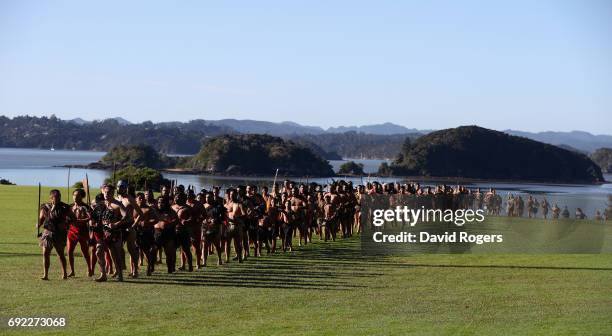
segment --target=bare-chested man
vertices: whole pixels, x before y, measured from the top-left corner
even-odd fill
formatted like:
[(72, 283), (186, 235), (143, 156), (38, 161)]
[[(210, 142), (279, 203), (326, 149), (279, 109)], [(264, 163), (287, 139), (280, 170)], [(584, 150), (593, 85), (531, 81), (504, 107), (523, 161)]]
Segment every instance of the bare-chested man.
[[(160, 197), (162, 197), (166, 199), (167, 203), (171, 205), (173, 202), (173, 198), (171, 194), (171, 187), (167, 185), (162, 185), (161, 189), (160, 190)], [(158, 248), (158, 254), (156, 263), (161, 265), (163, 258), (164, 248)], [(156, 208), (157, 208), (158, 200), (159, 199), (155, 199), (154, 203)]]
[(331, 238), (334, 242), (336, 238), (337, 229), (337, 225), (336, 206), (332, 202), (331, 195), (325, 195), (324, 198), (325, 203), (323, 207), (323, 212), (324, 218), (322, 226), (322, 230), (324, 231), (324, 240), (326, 241)]
[(136, 202), (142, 213), (142, 215), (135, 214), (136, 219), (134, 224), (136, 228), (137, 238), (137, 243), (140, 251), (142, 251), (147, 261), (147, 275), (149, 276), (154, 272), (154, 268), (157, 251), (154, 239), (154, 226), (160, 220), (155, 209), (150, 207), (146, 199), (145, 193), (137, 193)]
[(89, 206), (83, 202), (83, 199), (86, 195), (84, 189), (76, 189), (73, 193), (73, 203), (71, 208), (73, 213), (75, 216), (74, 222), (72, 222), (68, 233), (68, 258), (70, 269), (69, 277), (75, 276), (74, 265), (74, 251), (78, 243), (87, 265), (88, 273), (89, 277), (93, 276), (94, 270), (94, 266), (96, 262), (94, 253), (93, 258), (90, 257), (89, 248), (89, 232), (88, 225), (91, 218), (90, 214), (91, 210)]
[(292, 251), (293, 223), (295, 222), (292, 208), (292, 204), (290, 200), (286, 200), (283, 206), (279, 211), (279, 219), (281, 231), (281, 240), (282, 248), (283, 252)]
[(215, 202), (213, 194), (209, 193), (205, 195), (206, 199), (203, 209), (204, 209), (202, 227), (201, 231), (203, 244), (202, 253), (203, 266), (207, 266), (207, 259), (211, 246), (215, 247), (218, 258), (218, 265), (222, 265), (222, 251), (221, 244), (223, 223), (227, 218), (226, 208), (222, 204)]
[(354, 228), (356, 229), (357, 233), (361, 233), (363, 230), (361, 219), (361, 205), (362, 201), (365, 196), (365, 188), (363, 185), (359, 185), (355, 193), (355, 202), (356, 202), (355, 206), (354, 223), (355, 223)]
[(94, 280), (100, 282), (107, 281), (107, 273), (114, 273), (113, 268), (113, 264), (110, 251), (105, 236), (105, 228), (103, 222), (107, 210), (104, 195), (101, 193), (95, 197), (92, 207), (90, 226), (90, 238), (94, 240), (95, 246), (94, 254), (96, 255), (96, 259), (100, 269), (100, 276)]
[(225, 244), (226, 262), (229, 262), (230, 248), (231, 242), (233, 241), (236, 254), (234, 260), (238, 260), (241, 264), (243, 260), (243, 238), (245, 234), (243, 218), (245, 211), (240, 201), (239, 203), (238, 195), (234, 189), (228, 189), (228, 200), (225, 206), (227, 210), (227, 214), (228, 226), (226, 230), (226, 239)]
[(561, 210), (556, 203), (555, 203), (552, 208), (552, 219), (559, 219), (559, 218), (561, 211)]
[(187, 194), (187, 206), (190, 207), (193, 220), (191, 224), (191, 244), (195, 252), (196, 264), (197, 269), (200, 269), (202, 265), (202, 257), (203, 257), (201, 249), (202, 247), (202, 224), (204, 220), (205, 216), (204, 206), (202, 202), (196, 198), (195, 194), (191, 189)]
[(66, 261), (64, 251), (66, 244), (68, 227), (70, 222), (74, 221), (75, 217), (71, 210), (69, 205), (61, 201), (61, 192), (55, 189), (50, 191), (49, 198), (49, 202), (42, 205), (39, 214), (39, 219), (37, 224), (37, 228), (43, 227), (43, 232), (40, 238), (40, 245), (43, 250), (43, 272), (42, 280), (48, 280), (48, 273), (50, 265), (50, 255), (53, 248), (55, 248), (61, 264), (62, 272), (62, 278), (67, 280)]
[[(121, 180), (117, 184), (117, 201), (123, 205), (122, 210), (122, 214), (125, 218), (125, 225), (123, 233), (123, 239), (126, 243), (128, 251), (130, 255), (130, 271), (129, 276), (136, 278), (138, 277), (139, 257), (139, 253), (137, 243), (136, 231), (133, 226), (134, 222), (134, 214), (141, 216), (142, 212), (136, 204), (136, 202), (134, 198), (128, 194), (128, 182)], [(125, 266), (125, 253), (123, 249), (121, 249), (123, 266)]]
[(271, 246), (271, 253), (276, 253), (276, 248), (277, 240), (280, 236), (281, 228), (279, 218), (278, 203), (277, 205), (278, 199), (275, 197), (270, 197), (268, 207), (266, 214), (267, 215), (270, 227), (269, 234), (269, 238)]
[(265, 199), (257, 191), (257, 186), (253, 185), (246, 186), (246, 195), (248, 210), (248, 215), (249, 231), (248, 229), (249, 238), (252, 242), (254, 246), (254, 255), (256, 257), (261, 255), (261, 245), (264, 241), (266, 232), (263, 232), (263, 223), (259, 221), (264, 217), (266, 207)]
[(186, 203), (187, 197), (185, 193), (181, 191), (177, 191), (174, 198), (174, 204), (172, 208), (176, 213), (178, 220), (176, 223), (176, 239), (177, 245), (181, 250), (181, 265), (178, 270), (186, 270), (185, 262), (187, 262), (187, 268), (189, 272), (193, 272), (193, 263), (191, 249), (191, 238), (193, 222), (193, 218), (191, 208)]
[(175, 241), (176, 233), (175, 226), (178, 219), (175, 212), (172, 209), (169, 202), (169, 198), (161, 196), (157, 198), (157, 209), (159, 220), (154, 226), (155, 230), (154, 236), (157, 249), (163, 249), (166, 256), (167, 271), (169, 274), (175, 272), (176, 262), (176, 245)]
[(131, 224), (132, 220), (131, 215), (118, 200), (114, 198), (115, 187), (111, 185), (104, 185), (102, 188), (102, 192), (104, 196), (106, 210), (104, 212), (102, 221), (105, 233), (105, 242), (109, 249), (115, 266), (115, 273), (111, 275), (117, 278), (118, 281), (123, 281), (123, 264), (122, 260), (123, 252), (122, 232), (127, 224)]
[(546, 219), (549, 211), (550, 205), (545, 197), (540, 204), (540, 206), (542, 210), (543, 218)]
[(291, 220), (291, 227), (298, 229), (299, 236), (299, 240), (298, 244), (300, 247), (303, 239), (306, 246), (307, 243), (307, 237), (308, 237), (306, 217), (306, 201), (300, 193), (297, 187), (295, 187), (291, 190), (290, 199), (289, 199), (291, 206), (291, 215), (287, 218)]

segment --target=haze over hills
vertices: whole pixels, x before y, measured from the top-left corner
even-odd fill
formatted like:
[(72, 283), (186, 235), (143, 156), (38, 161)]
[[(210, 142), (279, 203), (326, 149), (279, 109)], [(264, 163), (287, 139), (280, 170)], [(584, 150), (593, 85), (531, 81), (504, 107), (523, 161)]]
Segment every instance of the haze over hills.
[[(113, 120), (117, 121), (120, 125), (129, 125), (133, 123), (121, 117), (115, 117), (113, 118), (109, 118), (101, 120), (95, 120), (98, 121)], [(75, 119), (66, 120), (66, 121), (79, 125), (85, 125), (93, 123), (93, 121), (83, 120), (85, 119), (79, 118), (73, 118)]]
[[(187, 122), (165, 122), (155, 123), (158, 125), (177, 126), (195, 123), (199, 123), (223, 127), (234, 130), (236, 132), (250, 134), (267, 134), (277, 136), (296, 135), (315, 134), (353, 132), (382, 135), (422, 133), (425, 134), (433, 130), (420, 130), (413, 128), (409, 128), (388, 122), (381, 124), (377, 124), (357, 126), (347, 126), (331, 127), (327, 129), (317, 126), (308, 126), (289, 121), (275, 122), (244, 119), (240, 120), (236, 119), (227, 119), (213, 120), (198, 119)], [(80, 118), (66, 120), (79, 125), (90, 124), (92, 121), (87, 121)], [(120, 117), (106, 119), (112, 119), (117, 121), (122, 125), (128, 125), (132, 123)]]
[(347, 126), (331, 127), (327, 129), (327, 133), (343, 133), (351, 131), (365, 133), (369, 134), (388, 135), (396, 134), (427, 133), (432, 131), (430, 130), (420, 130), (413, 128), (409, 128), (399, 125), (388, 122), (381, 124), (366, 125), (360, 126)]
[(307, 134), (320, 134), (325, 133), (324, 129), (320, 127), (302, 125), (292, 122), (286, 121), (277, 123), (273, 122), (252, 120), (223, 119), (219, 120), (204, 120), (209, 124), (217, 126), (229, 127), (240, 133), (255, 134), (267, 134), (277, 136)]
[[(355, 126), (347, 126), (331, 127), (326, 129), (316, 126), (307, 126), (288, 121), (278, 122), (251, 120), (224, 119), (218, 120), (203, 120), (197, 120), (203, 123), (227, 128), (239, 133), (254, 134), (268, 134), (276, 136), (295, 136), (353, 132), (377, 135), (393, 135), (408, 134), (412, 135), (421, 134), (427, 134), (435, 130), (422, 130), (407, 127), (389, 122), (378, 124)], [(612, 147), (612, 135), (595, 135), (582, 131), (558, 132), (553, 131), (537, 132), (529, 132), (511, 129), (502, 131), (508, 134), (525, 137), (534, 140), (567, 148), (589, 153), (593, 152), (599, 148)], [(129, 123), (126, 119), (119, 118), (113, 118), (122, 124)]]
[(513, 135), (529, 138), (534, 140), (559, 146), (566, 145), (581, 151), (589, 152), (593, 152), (599, 148), (612, 147), (612, 135), (594, 135), (590, 133), (582, 131), (560, 132), (556, 132), (550, 131), (534, 133), (515, 130), (506, 130), (503, 132)]

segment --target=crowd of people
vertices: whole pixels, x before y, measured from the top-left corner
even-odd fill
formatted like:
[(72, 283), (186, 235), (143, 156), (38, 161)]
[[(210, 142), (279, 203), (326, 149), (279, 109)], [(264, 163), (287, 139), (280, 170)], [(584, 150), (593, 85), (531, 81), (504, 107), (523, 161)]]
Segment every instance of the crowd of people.
[[(383, 194), (388, 206), (408, 201), (416, 201), (429, 208), (466, 208), (484, 209), (490, 215), (502, 215), (502, 199), (493, 188), (486, 192), (461, 186), (441, 185), (434, 187), (411, 183), (406, 184), (369, 182), (356, 186), (344, 180), (336, 181), (325, 186), (314, 183), (299, 183), (286, 180), (270, 186), (243, 185), (226, 189), (222, 196), (220, 187), (197, 191), (191, 186), (162, 186), (158, 196), (151, 190), (137, 193), (126, 181), (103, 185), (93, 201), (87, 203), (85, 189), (76, 189), (72, 194), (73, 204), (62, 203), (60, 190), (51, 190), (48, 203), (41, 204), (37, 229), (43, 228), (40, 238), (44, 262), (43, 280), (48, 280), (51, 251), (55, 249), (60, 261), (64, 279), (75, 276), (74, 251), (78, 244), (88, 268), (87, 275), (92, 278), (97, 264), (100, 274), (94, 281), (102, 282), (111, 277), (123, 282), (123, 271), (127, 270), (125, 246), (129, 255), (129, 277), (137, 278), (146, 260), (146, 274), (151, 275), (164, 258), (167, 272), (192, 271), (206, 266), (210, 255), (216, 255), (218, 265), (229, 262), (232, 254), (235, 261), (240, 262), (252, 256), (294, 250), (294, 237), (299, 245), (311, 243), (314, 235), (323, 240), (335, 240), (340, 234), (344, 239), (362, 231), (361, 202)], [(544, 197), (540, 202), (531, 196), (524, 202), (521, 196), (508, 195), (506, 202), (507, 216), (523, 216), (526, 209), (528, 217), (535, 217), (540, 208), (545, 219), (551, 210), (553, 218), (570, 217), (566, 206), (562, 212), (556, 204), (551, 207)], [(585, 218), (584, 214), (579, 216), (578, 209), (575, 218)], [(64, 257), (67, 246), (68, 260)]]

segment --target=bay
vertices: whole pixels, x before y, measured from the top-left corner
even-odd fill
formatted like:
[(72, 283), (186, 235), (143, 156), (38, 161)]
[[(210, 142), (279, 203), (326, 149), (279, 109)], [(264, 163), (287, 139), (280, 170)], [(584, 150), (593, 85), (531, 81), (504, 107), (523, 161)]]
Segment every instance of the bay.
[[(106, 153), (102, 152), (82, 151), (0, 148), (0, 177), (8, 180), (19, 185), (37, 185), (39, 182), (46, 186), (66, 188), (68, 183), (68, 168), (60, 167), (66, 165), (84, 165), (98, 160)], [(594, 185), (529, 183), (485, 182), (440, 181), (434, 178), (418, 180), (423, 185), (434, 185), (438, 183), (464, 184), (471, 188), (480, 188), (484, 191), (494, 187), (504, 199), (509, 193), (525, 196), (529, 194), (534, 195), (540, 199), (545, 196), (551, 204), (557, 203), (561, 207), (567, 205), (572, 214), (578, 206), (585, 211), (589, 217), (593, 216), (596, 210), (603, 210), (607, 205), (607, 196), (612, 193), (612, 183)], [(272, 171), (270, 176), (262, 177), (218, 176), (164, 173), (165, 177), (181, 184), (210, 189), (214, 184), (222, 187), (235, 186), (241, 184), (271, 185), (274, 177)], [(382, 182), (405, 182), (405, 178), (389, 178), (373, 177), (378, 167), (383, 160), (370, 160), (352, 159), (358, 163), (363, 163), (365, 172), (371, 174), (372, 177), (342, 177), (356, 184), (363, 184), (369, 180), (376, 180)], [(111, 175), (112, 171), (88, 169), (72, 168), (70, 172), (70, 184), (83, 179), (87, 173), (91, 185), (96, 187), (101, 185), (105, 179)], [(301, 182), (316, 182), (322, 184), (329, 184), (333, 178), (301, 178), (296, 181)], [(346, 160), (333, 160), (329, 162), (336, 171)], [(604, 175), (607, 181), (612, 180), (612, 175)]]

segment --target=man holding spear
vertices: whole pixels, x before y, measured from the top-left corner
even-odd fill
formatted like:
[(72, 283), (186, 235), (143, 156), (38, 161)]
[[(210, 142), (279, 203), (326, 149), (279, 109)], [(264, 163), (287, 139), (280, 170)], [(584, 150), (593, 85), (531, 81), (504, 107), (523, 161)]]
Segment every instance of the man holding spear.
[(48, 280), (48, 272), (50, 265), (50, 255), (53, 248), (55, 248), (61, 264), (63, 274), (62, 278), (67, 280), (66, 261), (64, 251), (66, 244), (68, 227), (70, 222), (74, 221), (75, 217), (71, 210), (69, 205), (61, 201), (61, 194), (59, 190), (53, 188), (49, 195), (49, 202), (44, 204), (40, 208), (37, 226), (38, 231), (43, 226), (43, 232), (40, 238), (40, 245), (43, 249), (43, 259), (44, 273), (40, 280)]

